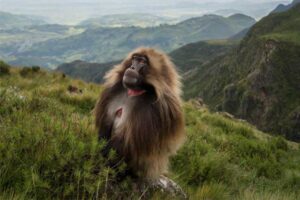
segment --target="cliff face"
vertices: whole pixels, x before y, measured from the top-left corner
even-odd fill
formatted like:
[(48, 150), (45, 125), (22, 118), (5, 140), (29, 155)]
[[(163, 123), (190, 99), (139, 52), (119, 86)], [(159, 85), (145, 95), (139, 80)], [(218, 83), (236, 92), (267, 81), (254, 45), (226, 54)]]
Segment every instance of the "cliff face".
[(296, 25), (300, 15), (300, 7), (299, 5), (287, 12), (276, 14), (272, 14), (263, 19), (252, 28), (238, 47), (231, 52), (221, 58), (217, 59), (198, 70), (187, 78), (185, 82), (186, 98), (200, 96), (211, 108), (228, 112), (246, 120), (254, 124), (260, 129), (277, 134), (281, 134), (292, 140), (300, 141), (300, 43), (300, 27)]
[(299, 126), (300, 122), (299, 118), (300, 110), (300, 62), (299, 58), (300, 54), (300, 46), (282, 42), (277, 42), (273, 40), (261, 41), (257, 50), (262, 55), (253, 62), (255, 67), (247, 68), (250, 72), (243, 78), (233, 82), (225, 86), (223, 98), (219, 105), (219, 109), (229, 112), (254, 124), (259, 128), (263, 130), (275, 133), (281, 133), (290, 139), (300, 140), (300, 131)]

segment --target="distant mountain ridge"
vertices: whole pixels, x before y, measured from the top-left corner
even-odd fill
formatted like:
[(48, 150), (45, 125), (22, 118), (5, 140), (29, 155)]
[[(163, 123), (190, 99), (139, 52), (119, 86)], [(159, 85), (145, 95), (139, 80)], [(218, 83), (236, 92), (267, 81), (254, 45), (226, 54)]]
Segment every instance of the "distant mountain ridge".
[[(181, 74), (185, 73), (192, 69), (199, 68), (204, 65), (216, 58), (225, 54), (231, 50), (237, 45), (236, 42), (223, 40), (216, 40), (214, 41), (204, 41), (188, 44), (182, 47), (171, 52), (169, 55), (174, 63), (177, 67)], [(122, 60), (105, 63), (93, 63), (77, 60), (72, 62), (59, 65), (56, 70), (64, 73), (74, 78), (78, 78), (88, 82), (103, 83), (103, 78), (106, 72), (112, 68), (115, 64), (121, 63)]]
[(278, 12), (282, 12), (286, 11), (290, 9), (294, 6), (300, 3), (300, 0), (293, 0), (293, 2), (287, 5), (285, 5), (281, 4), (276, 7), (272, 12), (274, 13)]
[(18, 28), (27, 26), (36, 25), (46, 24), (48, 22), (46, 22), (42, 19), (38, 17), (25, 15), (18, 15), (0, 11), (0, 30), (14, 28)]
[(145, 13), (136, 13), (134, 14), (121, 14), (105, 15), (100, 17), (88, 19), (81, 22), (79, 25), (80, 26), (88, 28), (103, 27), (120, 27), (135, 26), (142, 27), (157, 26), (161, 24), (167, 24), (174, 23), (178, 22), (178, 19), (157, 16)]
[[(179, 47), (192, 42), (214, 39), (222, 39), (227, 38), (256, 23), (253, 18), (243, 15), (234, 15), (227, 18), (215, 15), (204, 15), (206, 16), (189, 19), (174, 25), (162, 25), (155, 27), (149, 27), (145, 28), (135, 27), (103, 28), (104, 27), (88, 29), (83, 33), (60, 39), (52, 39), (29, 46), (21, 51), (15, 52), (4, 52), (14, 57), (9, 63), (22, 65), (24, 60), (28, 61), (47, 60), (46, 66), (52, 66), (58, 63), (72, 62), (74, 60), (84, 60), (88, 62), (109, 62), (113, 60), (118, 60), (122, 58), (133, 49), (140, 46), (148, 46), (162, 49), (163, 50), (169, 52)], [(25, 62), (34, 66), (35, 62), (30, 63)]]

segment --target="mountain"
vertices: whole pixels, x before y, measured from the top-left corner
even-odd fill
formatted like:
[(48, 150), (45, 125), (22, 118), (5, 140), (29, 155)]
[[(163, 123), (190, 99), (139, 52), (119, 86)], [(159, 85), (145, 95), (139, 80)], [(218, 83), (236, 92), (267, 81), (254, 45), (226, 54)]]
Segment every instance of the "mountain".
[(101, 63), (91, 63), (79, 60), (77, 60), (70, 63), (65, 63), (58, 66), (56, 70), (62, 72), (67, 75), (72, 76), (70, 77), (81, 79), (87, 82), (91, 82), (100, 83), (103, 81), (103, 77), (108, 70), (115, 65), (121, 62), (122, 61), (117, 61), (105, 63), (99, 64)]
[[(157, 191), (148, 193), (148, 189), (142, 191), (136, 190), (136, 184), (132, 185), (130, 180), (121, 181), (115, 177), (115, 170), (124, 170), (124, 164), (119, 168), (107, 166), (116, 155), (112, 152), (106, 157), (102, 156), (104, 142), (99, 140), (95, 128), (92, 110), (103, 88), (101, 85), (90, 83), (65, 77), (60, 73), (28, 68), (17, 69), (10, 66), (10, 73), (5, 75), (0, 72), (0, 124), (1, 128), (0, 145), (0, 170), (1, 174), (0, 189), (0, 199), (140, 199), (144, 194), (146, 199), (182, 199), (182, 198)], [(299, 144), (277, 137), (267, 135), (246, 122), (234, 118), (225, 113), (212, 113), (204, 106), (195, 101), (183, 102), (183, 107), (187, 137), (183, 146), (170, 161), (170, 172), (168, 176), (180, 184), (190, 199), (234, 200), (262, 200), (266, 199), (283, 200), (295, 200), (300, 198), (300, 151)], [(69, 92), (69, 86), (77, 87), (82, 92)]]
[(209, 41), (202, 41), (188, 44), (173, 51), (169, 54), (177, 68), (183, 73), (196, 68), (200, 68), (206, 64), (220, 56), (224, 55), (225, 54), (231, 50), (237, 45), (235, 41), (221, 40), (211, 40)]
[(0, 11), (0, 30), (6, 29), (17, 28), (34, 25), (37, 25), (46, 24), (46, 23), (42, 18), (34, 16), (22, 15), (17, 15), (5, 12)]
[(85, 29), (81, 27), (68, 26), (64, 25), (52, 24), (44, 24), (40, 25), (32, 25), (24, 27), (20, 27), (0, 30), (0, 59), (8, 61), (10, 64), (15, 65), (26, 66), (37, 65), (45, 67), (55, 67), (60, 63), (55, 60), (51, 58), (45, 57), (29, 57), (31, 56), (24, 57), (20, 56), (16, 57), (15, 55), (20, 53), (33, 46), (37, 43), (46, 41), (52, 39), (65, 38), (74, 35), (82, 33)]
[[(237, 45), (234, 41), (220, 40), (215, 40), (211, 41), (204, 41), (188, 44), (182, 47), (171, 52), (169, 55), (172, 59), (174, 63), (182, 73), (186, 72), (197, 67), (198, 68), (202, 66), (219, 56), (223, 55)], [(89, 82), (101, 83), (106, 72), (110, 69), (115, 65), (121, 62), (122, 60), (105, 63), (91, 63), (79, 60), (77, 60), (72, 62), (59, 65), (56, 70), (64, 73), (74, 78), (78, 78), (83, 80)]]
[(69, 26), (65, 25), (55, 24), (45, 24), (43, 25), (37, 25), (28, 27), (28, 30), (43, 32), (51, 33), (62, 34), (66, 34), (76, 28), (76, 27)]
[(281, 4), (278, 5), (272, 12), (274, 13), (287, 11), (288, 10), (297, 4), (300, 3), (300, 0), (293, 0), (293, 2), (287, 5)]
[(251, 27), (250, 27), (248, 28), (247, 28), (234, 35), (229, 38), (231, 40), (240, 40), (244, 38), (247, 34)]
[(220, 39), (227, 38), (254, 24), (255, 20), (250, 17), (242, 15), (234, 15), (227, 18), (215, 15), (206, 15), (202, 17), (189, 19), (174, 25), (162, 25), (155, 27), (149, 27), (145, 28), (137, 27), (98, 28), (88, 29), (83, 33), (60, 39), (52, 39), (35, 44), (19, 52), (5, 52), (8, 54), (18, 59), (24, 59), (28, 58), (32, 59), (37, 58), (42, 59), (46, 58), (51, 61), (47, 65), (53, 65), (53, 63), (60, 63), (71, 62), (75, 60), (84, 60), (90, 62), (109, 62), (113, 60), (118, 60), (122, 58), (133, 49), (140, 46), (149, 46), (159, 48), (168, 52), (189, 43), (203, 40), (214, 39)]
[(236, 116), (247, 120), (258, 127), (259, 129), (277, 134), (281, 134), (292, 140), (300, 141), (300, 52), (300, 28), (299, 24), (300, 12), (300, 5), (298, 4), (288, 11), (280, 13), (273, 13), (263, 19), (253, 26), (237, 48), (220, 58), (215, 59), (210, 63), (188, 74), (185, 78), (185, 92), (186, 98), (195, 97), (201, 97), (211, 108), (228, 112)]
[(212, 13), (223, 16), (228, 16), (238, 13), (244, 13), (240, 10), (234, 9), (219, 9), (221, 10), (217, 10)]
[(157, 26), (161, 24), (167, 24), (174, 23), (178, 22), (177, 19), (157, 16), (145, 13), (136, 13), (134, 14), (123, 14), (105, 15), (97, 18), (93, 18), (82, 21), (82, 22), (78, 25), (86, 28), (103, 27), (124, 27), (133, 26), (142, 27)]

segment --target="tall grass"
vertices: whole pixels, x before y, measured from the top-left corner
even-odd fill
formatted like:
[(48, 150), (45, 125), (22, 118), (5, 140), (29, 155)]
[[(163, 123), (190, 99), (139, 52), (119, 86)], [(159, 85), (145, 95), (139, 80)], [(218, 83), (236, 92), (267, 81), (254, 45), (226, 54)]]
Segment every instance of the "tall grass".
[(275, 198), (294, 199), (300, 195), (298, 189), (300, 186), (299, 161), (300, 155), (297, 143), (291, 143), (280, 137), (271, 137), (257, 130), (253, 127), (245, 122), (233, 119), (228, 119), (218, 114), (212, 114), (205, 108), (196, 110), (192, 104), (186, 102), (185, 109), (188, 139), (185, 145), (173, 159), (172, 166), (174, 177), (190, 191), (190, 195), (198, 199), (249, 199), (251, 194), (257, 199)]
[[(72, 94), (67, 91), (67, 84), (80, 85), (78, 81), (62, 78), (60, 74), (36, 73), (29, 76), (17, 73), (11, 76), (1, 79), (0, 90), (0, 124), (1, 128), (0, 141), (0, 192), (5, 197), (21, 197), (41, 199), (46, 198), (65, 198), (70, 199), (98, 198), (108, 194), (117, 196), (124, 193), (124, 190), (107, 188), (109, 184), (115, 180), (115, 170), (110, 169), (107, 163), (115, 156), (113, 151), (108, 158), (102, 158), (101, 153), (104, 143), (99, 141), (95, 130), (91, 111), (98, 95), (91, 97), (88, 91), (85, 95)], [(84, 85), (86, 90), (100, 92), (97, 85)], [(119, 184), (120, 188), (128, 186)], [(123, 166), (116, 170), (122, 170)]]

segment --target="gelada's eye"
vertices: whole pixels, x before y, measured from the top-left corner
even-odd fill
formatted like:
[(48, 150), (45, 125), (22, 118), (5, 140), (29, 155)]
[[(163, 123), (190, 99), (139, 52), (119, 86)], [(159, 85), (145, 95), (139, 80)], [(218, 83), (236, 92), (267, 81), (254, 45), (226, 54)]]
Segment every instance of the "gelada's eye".
[(144, 64), (147, 62), (143, 59), (139, 59), (138, 62)]

